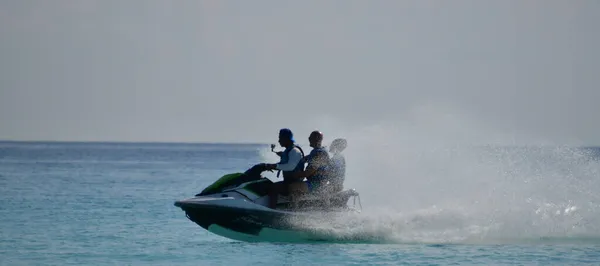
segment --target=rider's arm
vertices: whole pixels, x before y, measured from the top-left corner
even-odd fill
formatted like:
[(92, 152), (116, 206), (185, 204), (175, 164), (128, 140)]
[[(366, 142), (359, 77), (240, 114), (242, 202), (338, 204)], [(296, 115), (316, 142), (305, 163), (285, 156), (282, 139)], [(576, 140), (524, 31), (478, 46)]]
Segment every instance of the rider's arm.
[(322, 166), (326, 161), (327, 158), (320, 154), (317, 155), (313, 157), (312, 157), (308, 164), (308, 165), (305, 170), (297, 172), (294, 176), (295, 178), (302, 179), (306, 177), (309, 177), (315, 174), (318, 168)]
[(276, 151), (274, 151), (275, 145), (276, 144), (272, 144), (271, 147), (271, 151), (280, 157), (282, 156), (283, 152), (283, 151), (274, 152)]
[(290, 171), (294, 170), (302, 158), (302, 156), (300, 152), (296, 147), (289, 152), (288, 159), (287, 163), (282, 164), (280, 163), (276, 165), (276, 169), (279, 170), (286, 171)]
[(306, 170), (295, 173), (294, 177), (298, 179), (302, 179), (306, 177), (308, 177), (314, 175), (317, 169), (318, 168), (313, 165), (309, 164), (306, 169)]

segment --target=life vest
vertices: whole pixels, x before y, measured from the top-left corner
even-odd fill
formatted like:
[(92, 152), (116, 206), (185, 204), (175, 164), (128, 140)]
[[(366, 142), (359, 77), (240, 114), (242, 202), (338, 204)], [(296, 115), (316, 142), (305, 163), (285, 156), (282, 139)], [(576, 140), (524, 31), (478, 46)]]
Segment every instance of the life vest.
[(300, 150), (302, 157), (298, 164), (296, 166), (292, 171), (278, 171), (277, 177), (278, 176), (279, 178), (280, 173), (283, 172), (283, 176), (284, 180), (288, 179), (294, 174), (292, 173), (298, 172), (304, 170), (304, 152), (299, 146), (295, 145), (293, 146), (285, 149), (281, 155), (281, 157), (280, 164), (284, 164), (288, 162), (289, 158), (289, 153), (293, 148), (297, 148)]

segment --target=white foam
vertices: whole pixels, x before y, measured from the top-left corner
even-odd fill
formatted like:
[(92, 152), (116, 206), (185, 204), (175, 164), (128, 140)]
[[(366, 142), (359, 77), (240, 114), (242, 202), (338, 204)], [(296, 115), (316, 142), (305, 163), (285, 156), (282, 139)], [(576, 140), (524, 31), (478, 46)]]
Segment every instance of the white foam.
[[(380, 123), (343, 131), (330, 129), (337, 134), (330, 138), (343, 137), (348, 138), (348, 147), (345, 152), (347, 163), (346, 187), (356, 188), (360, 194), (365, 212), (361, 216), (333, 219), (329, 222), (311, 223), (302, 222), (302, 226), (311, 226), (327, 233), (350, 237), (380, 238), (403, 242), (497, 242), (507, 239), (526, 239), (552, 237), (600, 237), (600, 199), (596, 191), (600, 191), (600, 164), (581, 149), (558, 146), (554, 147), (543, 141), (532, 141), (534, 136), (508, 134), (458, 114), (450, 116), (431, 108), (423, 108), (398, 122)], [(531, 144), (520, 148), (499, 148), (495, 145), (518, 144), (515, 139)], [(327, 134), (328, 128), (324, 125), (320, 129)]]

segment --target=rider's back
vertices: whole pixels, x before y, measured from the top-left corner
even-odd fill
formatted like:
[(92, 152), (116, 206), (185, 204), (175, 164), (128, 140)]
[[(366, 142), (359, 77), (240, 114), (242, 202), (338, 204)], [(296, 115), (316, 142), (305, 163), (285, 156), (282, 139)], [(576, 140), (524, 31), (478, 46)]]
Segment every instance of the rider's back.
[(334, 192), (338, 192), (343, 189), (343, 185), (345, 178), (346, 166), (345, 157), (341, 154), (337, 153), (339, 154), (335, 154), (331, 157), (329, 171), (329, 181), (332, 188)]
[(333, 192), (340, 192), (343, 188), (343, 183), (345, 179), (346, 167), (345, 157), (340, 153), (345, 150), (347, 146), (347, 141), (342, 138), (338, 138), (340, 139), (335, 139), (332, 143), (330, 150), (333, 154), (330, 161), (329, 169), (328, 174), (329, 178), (329, 182), (332, 188)]

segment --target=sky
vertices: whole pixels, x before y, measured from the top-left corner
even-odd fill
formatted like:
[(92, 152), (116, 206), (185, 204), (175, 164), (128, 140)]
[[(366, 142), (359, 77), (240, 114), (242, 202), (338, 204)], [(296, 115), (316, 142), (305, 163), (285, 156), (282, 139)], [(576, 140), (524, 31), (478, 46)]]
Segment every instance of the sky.
[(425, 132), (453, 132), (455, 136), (475, 136), (479, 142), (521, 143), (546, 142), (559, 144), (600, 145), (599, 103), (600, 93), (600, 31), (600, 1), (527, 0), (373, 1), (334, 0), (330, 1), (259, 1), (55, 0), (0, 0), (0, 139), (7, 140), (209, 142), (276, 142), (279, 128), (290, 127), (303, 140), (314, 129), (322, 130), (327, 137), (368, 134), (372, 128), (417, 134)]

